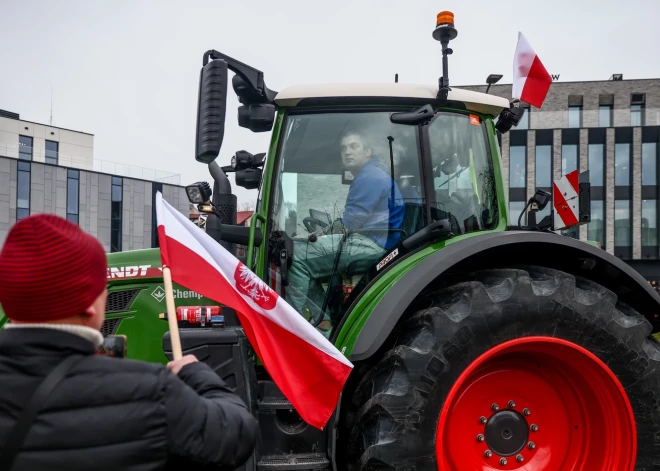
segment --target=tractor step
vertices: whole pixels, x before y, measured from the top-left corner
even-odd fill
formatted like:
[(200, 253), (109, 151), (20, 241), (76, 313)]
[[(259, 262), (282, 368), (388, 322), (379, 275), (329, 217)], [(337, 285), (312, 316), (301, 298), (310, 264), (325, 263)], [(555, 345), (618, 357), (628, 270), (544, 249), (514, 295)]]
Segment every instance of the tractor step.
[(272, 397), (268, 397), (258, 401), (258, 406), (259, 410), (287, 409), (293, 409), (292, 404), (286, 398)]
[(272, 381), (260, 381), (258, 389), (258, 410), (294, 409), (290, 401), (286, 398)]
[(268, 470), (321, 470), (330, 468), (330, 462), (325, 456), (321, 455), (300, 454), (298, 455), (264, 457), (257, 464), (257, 469), (265, 471)]

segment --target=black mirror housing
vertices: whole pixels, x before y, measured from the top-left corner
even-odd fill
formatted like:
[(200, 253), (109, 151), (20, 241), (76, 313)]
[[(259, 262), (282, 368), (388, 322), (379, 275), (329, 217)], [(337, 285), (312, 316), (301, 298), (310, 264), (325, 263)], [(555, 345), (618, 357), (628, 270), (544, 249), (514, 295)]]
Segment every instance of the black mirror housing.
[(213, 60), (203, 66), (200, 73), (200, 81), (198, 103), (196, 144), (195, 157), (197, 161), (207, 164), (211, 163), (217, 158), (223, 141), (226, 109), (228, 70), (228, 64), (223, 60)]
[(276, 106), (271, 104), (256, 104), (252, 105), (243, 105), (238, 108), (238, 120), (239, 126), (249, 129), (253, 132), (266, 132), (272, 130), (275, 118)]
[(258, 189), (262, 179), (262, 168), (249, 168), (245, 169), (236, 171), (235, 180), (237, 185), (247, 189)]

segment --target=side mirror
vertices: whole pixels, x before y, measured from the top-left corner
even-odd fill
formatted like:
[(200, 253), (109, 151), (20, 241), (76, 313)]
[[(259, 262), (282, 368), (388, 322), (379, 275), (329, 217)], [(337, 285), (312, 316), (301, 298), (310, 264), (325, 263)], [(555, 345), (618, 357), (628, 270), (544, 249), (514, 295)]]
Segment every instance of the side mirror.
[(223, 141), (226, 107), (228, 72), (228, 64), (223, 60), (213, 60), (203, 66), (200, 73), (200, 80), (198, 102), (197, 124), (195, 157), (197, 161), (207, 164), (211, 163), (217, 158)]

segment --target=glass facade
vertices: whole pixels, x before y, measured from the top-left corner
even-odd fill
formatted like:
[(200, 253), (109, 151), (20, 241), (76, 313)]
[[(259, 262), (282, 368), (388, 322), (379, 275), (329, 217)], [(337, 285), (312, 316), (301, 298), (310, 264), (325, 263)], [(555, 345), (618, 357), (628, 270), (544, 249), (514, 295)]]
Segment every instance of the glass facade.
[(122, 249), (122, 230), (123, 180), (121, 177), (112, 177), (111, 200), (111, 252), (120, 252)]
[(511, 188), (526, 188), (526, 146), (510, 146), (510, 158), (509, 167), (510, 171), (509, 186)]
[(29, 216), (30, 214), (30, 201), (31, 171), (31, 163), (19, 161), (17, 169), (17, 202), (16, 219), (19, 220)]
[(631, 204), (630, 200), (615, 200), (614, 223), (614, 235), (615, 255), (616, 255), (622, 258), (630, 258), (630, 251), (632, 244)]
[(613, 108), (612, 105), (599, 105), (599, 127), (611, 127), (612, 123), (612, 112)]
[(643, 247), (656, 247), (658, 244), (657, 217), (657, 200), (642, 200), (642, 205), (641, 212), (642, 210), (641, 233), (641, 243)]
[(32, 160), (33, 150), (33, 138), (28, 136), (19, 136), (19, 160)]
[(589, 180), (592, 186), (604, 186), (605, 144), (589, 144), (588, 151), (588, 160)]
[(77, 224), (79, 223), (79, 182), (80, 174), (78, 170), (73, 170), (69, 169), (67, 172), (67, 218), (68, 220)]
[(57, 165), (58, 161), (58, 153), (59, 143), (54, 141), (48, 141), (48, 139), (45, 143), (45, 162), (49, 164)]
[(591, 200), (591, 221), (588, 225), (587, 230), (587, 236), (589, 240), (600, 242), (602, 248), (606, 248), (604, 208), (604, 202), (601, 200)]
[(552, 145), (537, 145), (535, 151), (535, 184), (537, 188), (552, 188)]
[(631, 145), (627, 143), (617, 143), (615, 146), (615, 186), (630, 186), (631, 183), (630, 152)]
[(650, 142), (646, 143), (642, 143), (642, 185), (644, 186), (657, 185), (657, 164), (658, 152), (657, 154), (658, 144), (654, 142)]
[(582, 121), (582, 106), (569, 106), (568, 111), (568, 128), (577, 128), (581, 127)]
[(565, 175), (577, 169), (578, 169), (578, 146), (573, 144), (566, 145), (562, 145), (562, 175)]

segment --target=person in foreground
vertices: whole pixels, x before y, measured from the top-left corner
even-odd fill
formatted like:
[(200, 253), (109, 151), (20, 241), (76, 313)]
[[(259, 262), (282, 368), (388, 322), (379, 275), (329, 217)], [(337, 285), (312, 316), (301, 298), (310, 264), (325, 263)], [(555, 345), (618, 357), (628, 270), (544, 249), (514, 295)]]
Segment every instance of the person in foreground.
[(13, 226), (0, 253), (0, 304), (10, 321), (0, 333), (0, 467), (4, 469), (13, 439), (18, 433), (14, 427), (34, 393), (47, 376), (64, 361), (72, 361), (62, 380), (43, 399), (21, 445), (11, 470), (131, 470), (190, 469), (234, 469), (243, 464), (252, 453), (257, 437), (257, 423), (244, 404), (207, 365), (190, 356), (162, 365), (96, 355), (94, 350), (104, 341), (100, 331), (105, 317), (107, 266), (106, 252), (96, 239), (68, 221), (57, 216), (42, 214), (23, 219)]

